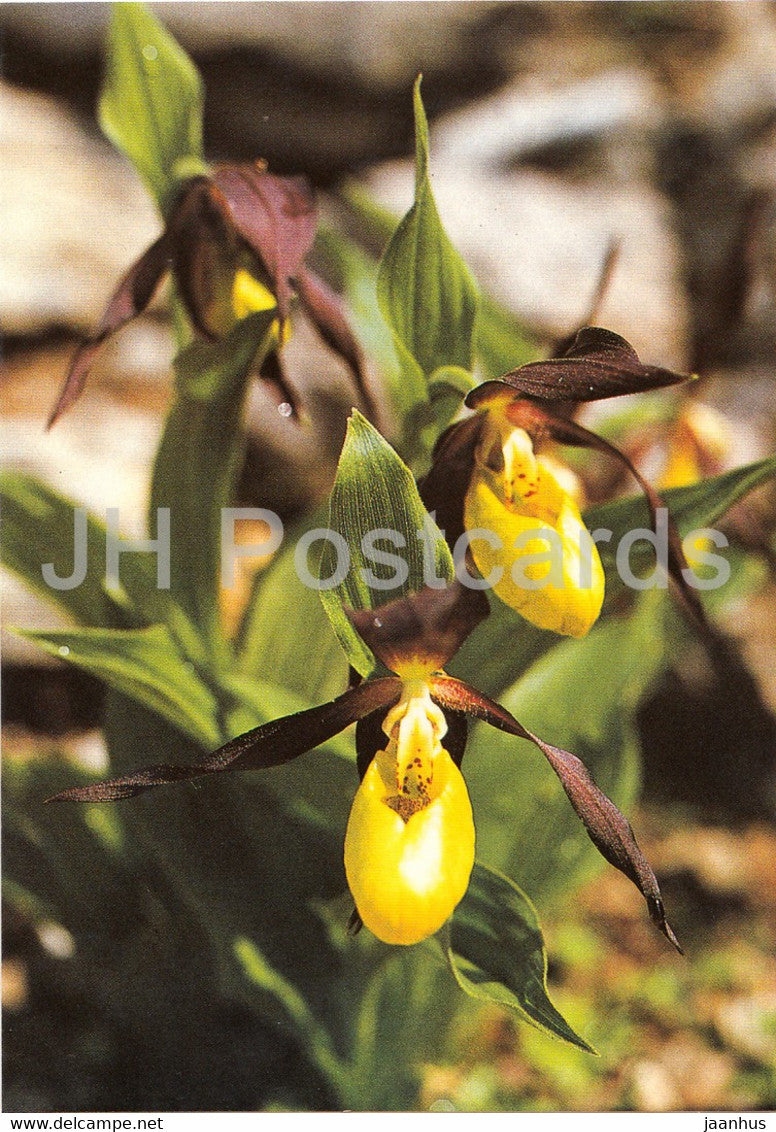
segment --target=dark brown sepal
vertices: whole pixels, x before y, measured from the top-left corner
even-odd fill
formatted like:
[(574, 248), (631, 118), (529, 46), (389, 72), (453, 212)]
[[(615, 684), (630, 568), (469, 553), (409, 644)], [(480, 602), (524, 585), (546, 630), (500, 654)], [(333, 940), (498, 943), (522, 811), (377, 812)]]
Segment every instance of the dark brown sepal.
[(504, 398), (504, 387), (512, 391), (512, 395), (545, 402), (587, 402), (662, 388), (687, 381), (690, 377), (659, 367), (644, 365), (631, 345), (619, 335), (600, 327), (585, 327), (578, 332), (572, 344), (563, 356), (526, 364), (494, 381), (485, 382), (470, 392), (465, 402), (471, 408), (484, 408), (487, 404)]
[(343, 359), (351, 371), (363, 405), (372, 418), (375, 414), (374, 403), (365, 382), (365, 373), (362, 352), (347, 319), (344, 306), (339, 296), (315, 273), (306, 268), (300, 268), (296, 276), (296, 283), (300, 301), (321, 336), (328, 346)]
[(274, 392), (279, 404), (284, 404), (290, 406), (291, 411), (288, 415), (294, 419), (298, 419), (300, 414), (300, 404), (298, 396), (289, 382), (278, 350), (271, 350), (263, 360), (259, 369), (259, 375), (262, 381)]
[(614, 804), (598, 787), (585, 766), (577, 756), (547, 743), (526, 729), (504, 708), (467, 685), (450, 677), (441, 676), (434, 679), (431, 686), (431, 697), (441, 708), (465, 712), (505, 732), (530, 741), (544, 754), (560, 781), (571, 804), (583, 823), (589, 836), (602, 855), (633, 882), (645, 898), (651, 918), (678, 951), (682, 951), (674, 933), (667, 921), (657, 879), (637, 843), (629, 822)]
[(229, 206), (221, 191), (208, 177), (197, 177), (188, 183), (171, 213), (168, 225), (177, 288), (192, 323), (199, 333), (212, 340), (221, 337), (227, 329), (218, 318), (219, 310), (226, 305), (231, 313), (231, 295), (238, 254), (237, 234), (231, 218)]
[(102, 317), (95, 334), (76, 351), (58, 399), (47, 423), (47, 428), (51, 428), (61, 415), (71, 407), (81, 394), (90, 369), (98, 352), (108, 338), (141, 313), (148, 306), (159, 283), (171, 264), (171, 247), (169, 237), (165, 231), (143, 254), (124, 276), (115, 291)]
[(453, 548), (464, 531), (464, 503), (475, 465), (475, 454), (484, 422), (480, 413), (452, 425), (440, 436), (435, 446), (429, 471), (418, 483), (419, 493), (426, 509), (432, 513), (449, 546)]
[(367, 682), (344, 693), (334, 701), (269, 722), (235, 738), (196, 764), (184, 765), (161, 764), (140, 769), (127, 775), (89, 786), (72, 788), (55, 795), (50, 801), (108, 802), (131, 797), (152, 788), (211, 774), (229, 771), (265, 768), (283, 764), (323, 743), (343, 730), (350, 724), (379, 709), (386, 710), (400, 699), (401, 684), (394, 676)]
[(408, 664), (417, 662), (430, 672), (443, 668), (474, 629), (490, 612), (484, 592), (465, 587), (457, 580), (442, 589), (429, 587), (371, 610), (345, 610), (356, 630), (378, 659), (392, 671), (400, 673)]
[(292, 290), (292, 281), (298, 274), (315, 238), (317, 226), (317, 212), (311, 188), (303, 178), (281, 177), (267, 172), (263, 162), (221, 166), (212, 173), (212, 180), (227, 200), (234, 225), (239, 235), (257, 255), (269, 274), (281, 317), (287, 318)]

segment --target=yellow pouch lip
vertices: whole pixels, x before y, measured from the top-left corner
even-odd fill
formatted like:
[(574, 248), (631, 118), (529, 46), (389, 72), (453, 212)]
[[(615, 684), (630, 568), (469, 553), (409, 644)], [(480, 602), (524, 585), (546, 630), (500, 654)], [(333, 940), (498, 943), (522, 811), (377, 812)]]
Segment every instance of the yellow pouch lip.
[(354, 800), (346, 834), (344, 855), (347, 880), (359, 913), (366, 927), (385, 943), (405, 945), (415, 944), (435, 933), (447, 921), (466, 891), (474, 861), (474, 827), (471, 806), (463, 777), (447, 752), (442, 749), (439, 759), (443, 765), (444, 784), (438, 795), (406, 821), (385, 802), (388, 793), (376, 759), (370, 764)]

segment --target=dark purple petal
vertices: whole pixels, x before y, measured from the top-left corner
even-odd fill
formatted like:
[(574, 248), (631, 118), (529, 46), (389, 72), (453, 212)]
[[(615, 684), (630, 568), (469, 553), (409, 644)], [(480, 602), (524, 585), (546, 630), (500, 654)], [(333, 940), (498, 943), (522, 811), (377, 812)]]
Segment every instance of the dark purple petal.
[(456, 581), (444, 588), (437, 589), (429, 587), (371, 610), (346, 610), (349, 619), (366, 644), (384, 665), (393, 671), (399, 671), (409, 662), (418, 661), (432, 671), (444, 667), (473, 630), (489, 614), (489, 605), (482, 591), (469, 588)]
[(660, 495), (641, 474), (626, 454), (614, 445), (572, 420), (558, 416), (540, 406), (526, 402), (514, 404), (509, 411), (510, 419), (538, 439), (545, 435), (560, 443), (595, 450), (615, 459), (629, 471), (645, 495), (649, 507), (653, 528), (657, 531), (657, 511), (661, 508), (665, 509), (667, 516), (668, 553), (667, 566), (669, 576), (675, 585), (683, 601), (700, 627), (706, 627), (706, 618), (697, 591), (686, 582), (683, 571), (688, 568), (680, 534), (672, 517)]
[(461, 682), (449, 677), (437, 677), (431, 683), (431, 698), (444, 709), (463, 711), (505, 732), (530, 741), (543, 753), (558, 777), (575, 811), (582, 821), (591, 839), (603, 856), (633, 882), (645, 898), (651, 918), (676, 948), (682, 950), (666, 918), (662, 899), (656, 877), (639, 847), (627, 819), (595, 783), (586, 767), (575, 755), (547, 743), (527, 730), (503, 707)]
[(268, 173), (261, 163), (240, 165), (226, 165), (215, 170), (211, 179), (226, 198), (238, 234), (259, 257), (270, 276), (281, 316), (287, 317), (291, 293), (291, 282), (298, 274), (315, 238), (317, 226), (317, 212), (312, 191), (304, 179), (281, 177)]
[(564, 356), (526, 364), (494, 381), (485, 382), (470, 392), (465, 403), (472, 408), (483, 408), (492, 401), (505, 400), (518, 396), (546, 402), (585, 402), (652, 390), (687, 381), (690, 377), (666, 369), (642, 364), (632, 346), (620, 336), (603, 328), (585, 327), (579, 331)]
[(198, 177), (189, 182), (176, 204), (168, 223), (173, 259), (173, 266), (179, 293), (194, 326), (202, 334), (211, 339), (221, 337), (228, 328), (219, 312), (226, 306), (230, 315), (233, 280), (237, 264), (237, 238), (227, 202), (221, 192), (208, 178)]
[(273, 349), (262, 361), (259, 371), (259, 375), (266, 385), (275, 391), (279, 404), (284, 404), (290, 406), (291, 412), (289, 416), (295, 419), (299, 418), (299, 401), (296, 393), (288, 382), (279, 351)]
[(475, 461), (475, 452), (483, 425), (483, 417), (478, 414), (450, 426), (440, 437), (434, 449), (431, 466), (428, 472), (418, 483), (419, 493), (426, 509), (433, 514), (438, 527), (443, 531), (448, 544), (452, 549), (464, 530), (464, 503), (471, 479)]
[(272, 721), (235, 738), (196, 764), (184, 765), (161, 764), (140, 769), (127, 775), (85, 787), (72, 788), (54, 796), (49, 801), (107, 802), (130, 797), (152, 788), (219, 772), (272, 767), (287, 762), (333, 737), (350, 724), (379, 709), (387, 709), (399, 700), (401, 688), (400, 683), (394, 676), (367, 682), (349, 690), (331, 702)]
[(50, 416), (47, 427), (51, 427), (59, 418), (80, 396), (93, 361), (106, 339), (141, 313), (148, 305), (162, 277), (170, 266), (170, 240), (165, 232), (159, 239), (155, 241), (125, 275), (113, 295), (93, 336), (77, 350), (55, 406)]
[(313, 272), (306, 268), (298, 271), (296, 279), (300, 300), (319, 333), (330, 348), (342, 357), (352, 372), (356, 386), (365, 408), (374, 416), (374, 407), (370, 393), (366, 387), (362, 353), (348, 322), (342, 300), (324, 281)]

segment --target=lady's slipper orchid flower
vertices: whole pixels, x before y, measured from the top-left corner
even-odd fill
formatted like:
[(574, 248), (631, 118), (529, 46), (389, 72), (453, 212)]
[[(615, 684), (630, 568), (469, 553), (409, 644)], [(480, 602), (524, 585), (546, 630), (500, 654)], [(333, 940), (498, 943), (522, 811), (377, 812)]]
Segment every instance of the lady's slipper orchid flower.
[[(545, 448), (548, 442), (591, 448), (620, 460), (645, 493), (654, 522), (662, 500), (623, 452), (572, 419), (580, 403), (646, 391), (689, 380), (688, 376), (643, 364), (629, 343), (611, 331), (588, 326), (580, 331), (562, 356), (525, 365), (471, 391), (464, 403), (477, 414), (451, 426), (438, 442), (431, 469), (420, 486), (422, 497), (453, 544), (466, 529), (471, 535), (470, 554), (482, 577), (492, 577), (496, 595), (535, 625), (571, 636), (584, 636), (598, 617), (604, 595), (604, 579), (599, 556), (579, 514), (578, 491), (570, 474)], [(668, 571), (697, 619), (703, 621), (702, 607), (681, 573), (686, 564), (678, 532), (669, 517)], [(496, 538), (474, 537), (477, 530)]]
[(599, 788), (578, 758), (530, 733), (509, 712), (468, 685), (446, 675), (442, 669), (487, 612), (482, 593), (455, 583), (445, 589), (428, 588), (370, 611), (350, 612), (351, 622), (379, 661), (393, 674), (355, 685), (332, 702), (267, 723), (234, 739), (198, 763), (190, 765), (156, 765), (94, 785), (66, 790), (51, 800), (113, 802), (162, 785), (231, 770), (265, 768), (282, 764), (327, 741), (355, 721), (360, 781), (345, 834), (345, 871), (356, 905), (354, 924), (364, 923), (384, 942), (409, 945), (432, 935), (448, 919), (466, 891), (474, 859), (474, 831), (471, 808), (460, 766), (464, 751), (466, 717), (473, 717), (534, 744), (546, 757), (598, 850), (637, 885), (647, 902), (651, 917), (673, 944), (679, 946), (665, 916), (657, 880), (637, 844), (627, 820)]
[(474, 455), (474, 471), (464, 501), (464, 521), (467, 531), (488, 531), (488, 537), (471, 541), (471, 553), (481, 575), (494, 578), (493, 589), (499, 598), (539, 627), (575, 637), (585, 636), (599, 615), (604, 595), (604, 574), (598, 552), (584, 525), (578, 507), (579, 485), (573, 473), (549, 455), (536, 455), (529, 432), (510, 421), (510, 406), (486, 413)]
[(284, 400), (296, 410), (296, 399), (282, 372), (278, 352), (288, 334), (291, 298), (295, 292), (323, 340), (347, 362), (362, 397), (369, 406), (369, 396), (364, 388), (361, 355), (338, 296), (304, 264), (317, 232), (317, 213), (312, 191), (303, 179), (271, 175), (261, 161), (250, 164), (217, 166), (209, 176), (199, 175), (184, 183), (169, 213), (164, 232), (127, 272), (110, 300), (95, 334), (77, 350), (49, 423), (50, 427), (79, 397), (95, 357), (107, 339), (146, 309), (164, 275), (171, 273), (194, 328), (207, 339), (219, 339), (230, 333), (237, 321), (256, 311), (278, 309), (273, 327), (276, 343), (260, 373), (277, 386)]

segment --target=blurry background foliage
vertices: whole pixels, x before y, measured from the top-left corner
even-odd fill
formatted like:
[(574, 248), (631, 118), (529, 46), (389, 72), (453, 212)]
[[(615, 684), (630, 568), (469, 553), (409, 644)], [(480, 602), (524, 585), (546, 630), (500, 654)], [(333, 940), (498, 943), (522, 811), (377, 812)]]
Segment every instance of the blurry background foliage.
[[(196, 57), (198, 68), (142, 7), (116, 6), (98, 115), (105, 134), (130, 158), (159, 207), (208, 158), (268, 158), (273, 172), (302, 172), (330, 191), (315, 258), (348, 300), (391, 442), (416, 473), (469, 385), (535, 357), (584, 319), (608, 244), (620, 237), (621, 254), (597, 319), (631, 339), (645, 360), (702, 374), (696, 395), (728, 416), (729, 444), (716, 476), (666, 492), (683, 531), (727, 517), (733, 581), (707, 602), (728, 643), (710, 662), (663, 593), (619, 591), (609, 562), (606, 616), (584, 641), (559, 641), (499, 607), (454, 660), (451, 671), (501, 699), (528, 727), (578, 754), (626, 812), (643, 786), (646, 802), (636, 829), (657, 870), (688, 960), (669, 955), (625, 880), (601, 864), (548, 768), (525, 746), (472, 726), (464, 767), (477, 823), (479, 865), (464, 906), (477, 946), (455, 959), (461, 994), (435, 940), (406, 950), (347, 938), (341, 839), (357, 779), (348, 735), (280, 769), (168, 790), (119, 807), (41, 807), (41, 799), (104, 769), (101, 721), (112, 768), (195, 757), (240, 730), (338, 693), (348, 665), (318, 596), (295, 579), (292, 542), (234, 595), (217, 594), (214, 515), (231, 500), (278, 509), (294, 534), (322, 523), (354, 391), (296, 313), (288, 360), (309, 411), (305, 428), (279, 419), (270, 397), (248, 385), (250, 327), (237, 328), (230, 350), (205, 352), (199, 388), (168, 379), (173, 345), (166, 300), (107, 350), (83, 402), (46, 437), (38, 433), (76, 335), (92, 328), (116, 278), (159, 227), (135, 174), (93, 134), (106, 13), (101, 6), (6, 5), (3, 133), (9, 194), (0, 307), (6, 331), (7, 449), (13, 469), (3, 473), (4, 563), (39, 594), (12, 587), (6, 621), (40, 627), (7, 648), (5, 688), (5, 1106), (7, 1110), (331, 1108), (538, 1109), (771, 1107), (776, 1091), (771, 1054), (776, 1022), (773, 748), (773, 499), (761, 485), (773, 474), (774, 219), (771, 190), (776, 160), (776, 26), (765, 4), (526, 4), (305, 4), (305, 49), (299, 44), (297, 5), (153, 6)], [(119, 504), (129, 535), (141, 532), (149, 478), (152, 506), (185, 504), (188, 560), (162, 595), (147, 555), (122, 556), (120, 592), (105, 590), (103, 507)], [(659, 478), (682, 399), (672, 392), (596, 421)], [(375, 458), (395, 485), (408, 482), (393, 449), (356, 421), (340, 469), (341, 499)], [(89, 506), (89, 571), (82, 587), (55, 595), (41, 582), (41, 563), (71, 570), (73, 501)], [(639, 499), (600, 503), (616, 485), (583, 461), (592, 525), (624, 530), (646, 517)], [(420, 321), (403, 284), (412, 273), (429, 298)], [(536, 909), (549, 938), (551, 1005)], [(423, 69), (430, 141), (414, 75)], [(415, 161), (375, 164), (410, 151), (414, 120)], [(514, 1024), (519, 1015), (567, 1040)]]

